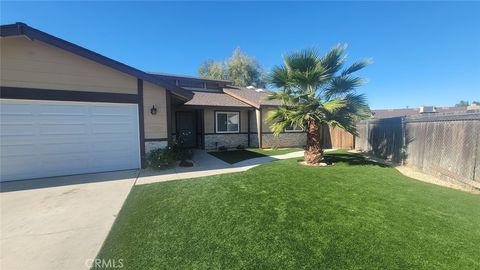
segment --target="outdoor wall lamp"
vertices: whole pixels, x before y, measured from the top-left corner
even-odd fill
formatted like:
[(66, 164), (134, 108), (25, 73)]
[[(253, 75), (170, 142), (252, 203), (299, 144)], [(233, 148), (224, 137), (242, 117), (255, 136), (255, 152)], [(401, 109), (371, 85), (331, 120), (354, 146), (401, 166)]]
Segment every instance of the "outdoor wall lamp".
[(154, 104), (151, 109), (150, 110), (150, 111), (152, 115), (156, 115), (157, 111), (157, 109)]

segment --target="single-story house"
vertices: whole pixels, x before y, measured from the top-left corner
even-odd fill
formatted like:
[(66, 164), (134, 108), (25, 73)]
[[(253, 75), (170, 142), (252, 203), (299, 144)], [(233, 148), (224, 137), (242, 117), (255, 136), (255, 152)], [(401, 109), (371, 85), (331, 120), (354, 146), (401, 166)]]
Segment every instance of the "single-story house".
[(0, 141), (1, 145), (0, 180), (4, 181), (138, 168), (144, 165), (145, 156), (153, 149), (166, 146), (181, 135), (187, 146), (210, 150), (223, 146), (233, 148), (240, 145), (245, 147), (300, 146), (306, 144), (306, 134), (300, 130), (287, 130), (278, 137), (274, 137), (265, 118), (266, 113), (280, 103), (275, 100), (266, 100), (267, 90), (244, 87), (234, 87), (227, 81), (145, 72), (119, 62), (21, 23), (1, 25), (0, 106)]

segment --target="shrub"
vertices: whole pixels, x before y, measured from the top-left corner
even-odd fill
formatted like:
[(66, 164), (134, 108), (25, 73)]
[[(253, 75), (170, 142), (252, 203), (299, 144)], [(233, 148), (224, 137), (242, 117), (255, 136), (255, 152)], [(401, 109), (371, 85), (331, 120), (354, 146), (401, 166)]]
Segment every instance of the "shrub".
[(172, 146), (172, 149), (175, 155), (176, 160), (184, 161), (192, 158), (193, 154), (192, 150), (187, 148), (183, 146), (183, 143), (176, 141), (178, 142), (174, 142)]
[(226, 151), (229, 149), (225, 146), (221, 146), (217, 149), (220, 151)]
[(156, 149), (151, 151), (147, 157), (147, 161), (150, 167), (161, 169), (166, 168), (172, 166), (173, 164), (176, 160), (176, 156), (172, 148), (170, 147), (166, 147), (168, 148), (160, 149)]
[(245, 146), (240, 144), (240, 146), (239, 144), (236, 148), (239, 150), (244, 150), (245, 148)]
[(189, 161), (184, 161), (186, 160), (182, 161), (179, 163), (180, 168), (181, 167), (192, 167), (195, 165), (191, 162)]

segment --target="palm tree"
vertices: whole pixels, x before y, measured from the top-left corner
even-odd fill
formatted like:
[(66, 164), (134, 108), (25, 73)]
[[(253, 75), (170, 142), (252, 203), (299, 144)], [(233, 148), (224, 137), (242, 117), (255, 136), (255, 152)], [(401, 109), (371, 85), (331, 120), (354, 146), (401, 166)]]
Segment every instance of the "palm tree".
[(357, 61), (347, 68), (342, 68), (347, 57), (344, 53), (347, 45), (338, 45), (323, 56), (319, 56), (315, 49), (308, 49), (285, 55), (283, 65), (274, 67), (268, 79), (270, 84), (279, 90), (269, 96), (270, 99), (279, 99), (283, 103), (267, 115), (267, 120), (273, 122), (271, 126), (273, 132), (276, 136), (290, 126), (299, 127), (307, 131), (307, 146), (305, 152), (305, 163), (310, 164), (318, 164), (324, 160), (321, 142), (321, 131), (323, 125), (336, 126), (356, 135), (356, 122), (371, 115), (364, 95), (355, 93), (355, 89), (364, 83), (363, 79), (352, 74), (370, 64), (370, 60)]

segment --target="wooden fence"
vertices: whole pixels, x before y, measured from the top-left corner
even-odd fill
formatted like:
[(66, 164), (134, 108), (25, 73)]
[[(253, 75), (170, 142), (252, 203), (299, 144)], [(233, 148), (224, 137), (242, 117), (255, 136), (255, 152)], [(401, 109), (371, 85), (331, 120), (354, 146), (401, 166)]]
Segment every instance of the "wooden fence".
[(330, 149), (334, 148), (335, 149), (354, 149), (354, 136), (351, 134), (339, 128), (336, 128), (325, 126), (323, 128), (322, 140), (323, 144), (323, 148)]
[(397, 118), (362, 121), (357, 126), (360, 135), (355, 139), (355, 148), (368, 152), (374, 155), (394, 162), (412, 166), (424, 172), (448, 181), (460, 182), (480, 188), (480, 113), (448, 114), (434, 114)]

